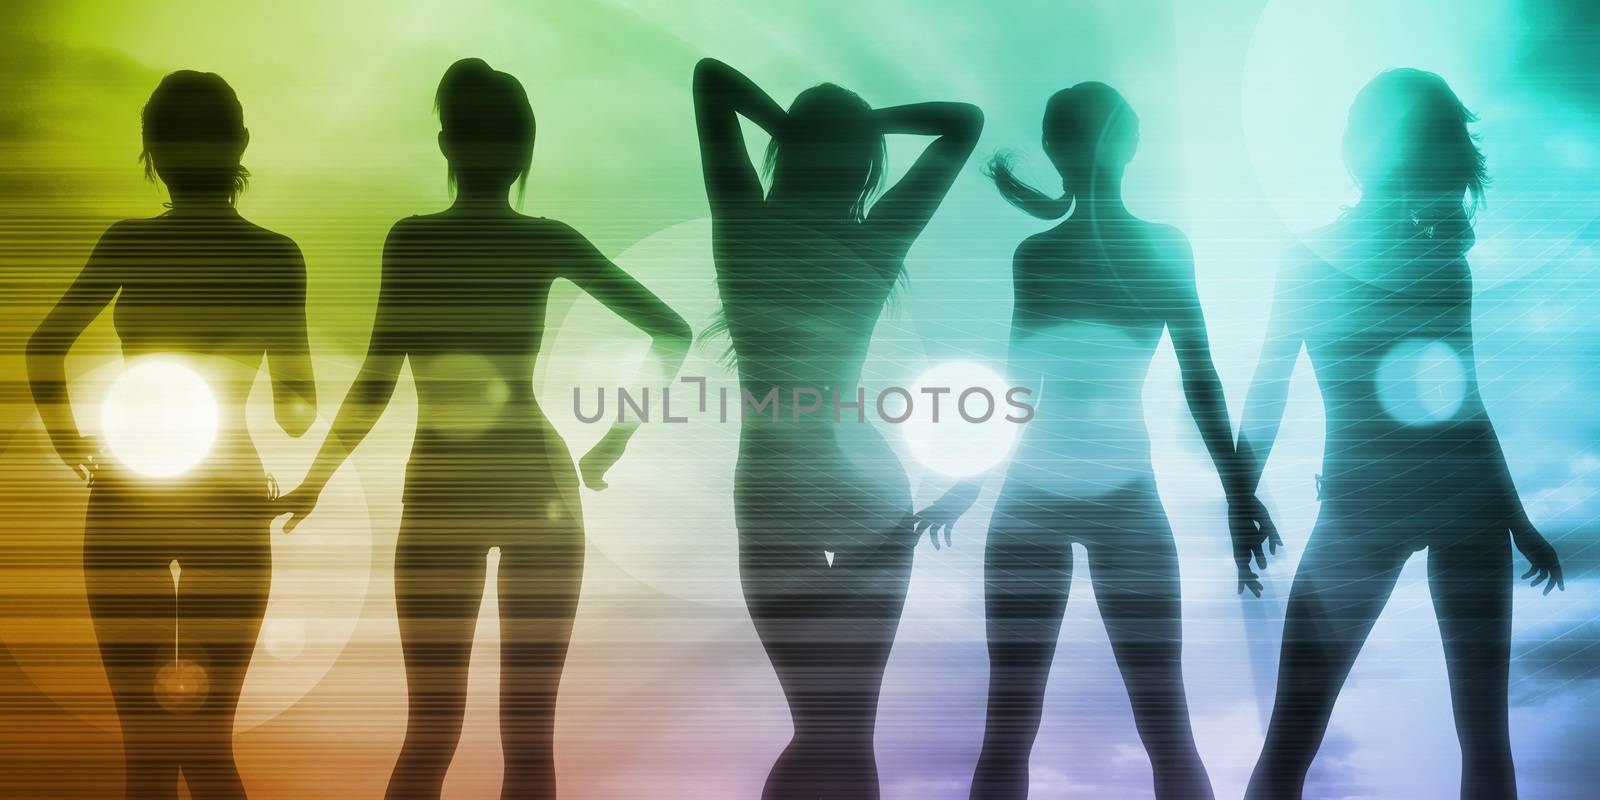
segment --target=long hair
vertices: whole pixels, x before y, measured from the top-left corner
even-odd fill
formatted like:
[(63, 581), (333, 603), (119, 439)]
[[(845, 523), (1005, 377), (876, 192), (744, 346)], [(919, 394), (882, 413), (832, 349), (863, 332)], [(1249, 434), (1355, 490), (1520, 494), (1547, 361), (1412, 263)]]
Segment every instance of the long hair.
[(1121, 94), (1107, 84), (1092, 81), (1080, 83), (1055, 93), (1047, 103), (1042, 126), (1041, 143), (1061, 176), (1064, 191), (1057, 197), (1051, 197), (1016, 175), (1013, 152), (1002, 151), (992, 155), (982, 172), (993, 181), (1004, 199), (1025, 212), (1042, 219), (1058, 219), (1070, 212), (1076, 198), (1088, 193), (1099, 177), (1120, 173), (1131, 160), (1137, 148), (1139, 133), (1139, 119)]
[(240, 160), (239, 155), (245, 131), (241, 104), (230, 85), (216, 73), (181, 70), (166, 75), (152, 93), (141, 113), (142, 149), (139, 157), (146, 179), (153, 182), (159, 178), (156, 160), (166, 160), (161, 154), (186, 152), (183, 166), (167, 168), (166, 181), (201, 185), (227, 192), (228, 202), (233, 203), (247, 186), (249, 173)]
[[(524, 87), (513, 75), (492, 69), (483, 59), (468, 58), (455, 61), (446, 71), (436, 91), (434, 109), (440, 120), (442, 132), (447, 136), (482, 146), (507, 149), (506, 159), (520, 165), (517, 177), (519, 205), (524, 197), (536, 132), (535, 118)], [(456, 165), (449, 166), (447, 178), (452, 192), (456, 186), (457, 174)]]
[(865, 220), (867, 208), (885, 180), (887, 149), (884, 135), (872, 122), (870, 105), (855, 92), (832, 83), (822, 83), (806, 89), (796, 96), (788, 111), (791, 130), (782, 138), (774, 137), (766, 148), (763, 161), (763, 174), (770, 178), (778, 171), (781, 162), (792, 154), (804, 160), (821, 155), (830, 163), (799, 163), (792, 166), (799, 171), (844, 167), (852, 171), (859, 171), (860, 185), (849, 211), (851, 218), (857, 221)]
[(1468, 125), (1478, 120), (1440, 75), (1407, 67), (1381, 72), (1359, 92), (1350, 110), (1342, 147), (1347, 169), (1365, 197), (1384, 194), (1396, 197), (1442, 198), (1443, 205), (1426, 205), (1417, 212), (1419, 225), (1443, 228), (1446, 236), (1460, 238), (1470, 245), (1472, 217), (1482, 206), (1489, 181), (1485, 157)]
[[(871, 201), (881, 189), (886, 177), (887, 147), (883, 133), (872, 120), (872, 107), (855, 92), (832, 83), (822, 83), (801, 91), (788, 110), (789, 126), (782, 137), (773, 137), (765, 150), (762, 167), (763, 175), (769, 179), (788, 169), (797, 173), (824, 172), (839, 176), (854, 194), (847, 212), (851, 220), (864, 222)], [(698, 339), (704, 341), (731, 333), (725, 306), (717, 311)], [(724, 366), (735, 367), (739, 357), (731, 341), (718, 360)], [(895, 286), (903, 282), (905, 270), (902, 261), (894, 278)]]

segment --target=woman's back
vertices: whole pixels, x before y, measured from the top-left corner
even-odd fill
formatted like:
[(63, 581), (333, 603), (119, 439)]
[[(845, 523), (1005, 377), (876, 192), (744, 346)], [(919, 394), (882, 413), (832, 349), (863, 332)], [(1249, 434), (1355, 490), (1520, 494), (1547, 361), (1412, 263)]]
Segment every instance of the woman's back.
[(452, 496), (466, 493), (499, 505), (529, 495), (528, 487), (570, 482), (571, 459), (534, 398), (532, 376), (544, 333), (546, 307), (553, 282), (577, 264), (581, 237), (561, 222), (512, 214), (478, 215), (449, 211), (405, 219), (394, 226), (385, 248), (383, 284), (374, 350), (407, 355), (417, 387), (418, 423), (408, 472), (407, 497), (412, 502), (442, 491)]
[(132, 357), (158, 352), (234, 356), (253, 359), (257, 365), (267, 343), (281, 326), (283, 309), (303, 303), (305, 276), (300, 254), (292, 241), (232, 214), (186, 217), (169, 213), (156, 218), (122, 221), (108, 231), (95, 254), (120, 289), (113, 317), (124, 355)]
[(1148, 370), (1183, 276), (1175, 261), (1183, 235), (1172, 228), (1129, 218), (1106, 221), (1071, 219), (1052, 230), (1029, 239), (1016, 251), (1011, 370), (1013, 380), (1038, 387), (1035, 418), (1027, 425), (1008, 474), (1011, 479), (1067, 496), (1093, 494), (1150, 475), (1150, 449), (1142, 408), (1142, 392)]
[[(218, 434), (209, 462), (214, 469), (233, 463), (228, 454), (254, 453), (244, 422), (244, 407), (268, 348), (304, 335), (305, 268), (297, 246), (287, 238), (250, 223), (228, 208), (202, 213), (171, 212), (155, 218), (120, 221), (105, 234), (95, 252), (90, 269), (102, 291), (117, 293), (112, 317), (126, 362), (157, 356), (177, 362), (199, 375), (213, 394), (218, 411)], [(253, 454), (236, 466), (258, 469)]]
[(864, 222), (804, 223), (786, 220), (770, 211), (752, 217), (718, 224), (718, 282), (743, 388), (759, 398), (774, 387), (783, 395), (796, 388), (812, 388), (825, 392), (823, 409), (814, 416), (832, 420), (832, 389), (837, 389), (845, 400), (853, 400), (871, 337), (898, 274), (898, 255), (882, 252), (883, 244), (872, 239)]

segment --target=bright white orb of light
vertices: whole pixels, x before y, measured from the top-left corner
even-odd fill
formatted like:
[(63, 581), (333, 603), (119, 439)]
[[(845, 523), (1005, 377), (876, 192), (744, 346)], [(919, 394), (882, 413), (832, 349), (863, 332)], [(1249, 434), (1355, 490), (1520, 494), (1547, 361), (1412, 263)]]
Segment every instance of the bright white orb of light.
[(1378, 398), (1385, 411), (1396, 420), (1407, 425), (1418, 425), (1442, 421), (1454, 417), (1466, 397), (1466, 371), (1460, 356), (1450, 345), (1438, 340), (1414, 339), (1395, 345), (1380, 361), (1377, 372)]
[(207, 455), (217, 436), (219, 417), (218, 404), (208, 383), (193, 370), (174, 361), (142, 361), (126, 369), (112, 386), (106, 397), (102, 422), (102, 435), (111, 453), (121, 464), (142, 475), (159, 478), (175, 476), (195, 466)]
[[(912, 395), (911, 415), (901, 426), (906, 443), (917, 460), (934, 471), (953, 477), (967, 477), (987, 471), (1002, 462), (1010, 452), (1018, 434), (1019, 423), (1009, 422), (1006, 417), (1020, 412), (1007, 403), (1008, 384), (1001, 375), (983, 365), (965, 361), (943, 363), (928, 370), (909, 389)], [(934, 396), (925, 390), (949, 390), (938, 394), (938, 421), (933, 420)], [(896, 415), (903, 412), (900, 406), (886, 406), (887, 414)]]

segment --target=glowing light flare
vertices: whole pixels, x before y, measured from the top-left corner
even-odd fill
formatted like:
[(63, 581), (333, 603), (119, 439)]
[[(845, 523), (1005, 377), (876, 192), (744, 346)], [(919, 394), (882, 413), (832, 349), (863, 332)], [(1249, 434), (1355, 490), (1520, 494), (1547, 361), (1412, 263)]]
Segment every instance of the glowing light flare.
[[(1008, 383), (995, 371), (978, 363), (962, 361), (939, 364), (925, 372), (910, 389), (913, 400), (909, 418), (900, 424), (906, 444), (919, 462), (936, 472), (953, 477), (967, 477), (985, 472), (1004, 461), (1015, 443), (1020, 425), (1006, 419), (1018, 411), (1007, 403)], [(935, 396), (938, 415), (935, 420)]]
[(1466, 393), (1466, 368), (1460, 356), (1449, 344), (1438, 340), (1412, 339), (1396, 345), (1385, 354), (1379, 363), (1376, 376), (1378, 398), (1386, 413), (1405, 425), (1421, 425), (1440, 422), (1453, 418), (1462, 406)]
[(511, 383), (503, 368), (492, 359), (475, 353), (451, 353), (443, 355), (419, 358), (413, 372), (418, 376), (419, 389), (428, 399), (430, 427), (444, 435), (469, 438), (480, 435), (500, 423), (512, 393)]
[(148, 477), (162, 478), (176, 476), (194, 467), (206, 457), (216, 440), (219, 426), (219, 406), (211, 387), (197, 372), (177, 362), (164, 360), (145, 360), (131, 365), (113, 383), (104, 401), (101, 434), (112, 456), (132, 471)]
[(156, 697), (159, 704), (171, 713), (188, 713), (202, 705), (208, 696), (210, 687), (208, 672), (196, 662), (184, 659), (168, 663), (159, 669), (156, 676)]
[(276, 660), (283, 661), (295, 659), (303, 653), (307, 642), (307, 626), (304, 614), (296, 607), (289, 605), (282, 608), (270, 608), (263, 622), (259, 638), (259, 643), (269, 656)]

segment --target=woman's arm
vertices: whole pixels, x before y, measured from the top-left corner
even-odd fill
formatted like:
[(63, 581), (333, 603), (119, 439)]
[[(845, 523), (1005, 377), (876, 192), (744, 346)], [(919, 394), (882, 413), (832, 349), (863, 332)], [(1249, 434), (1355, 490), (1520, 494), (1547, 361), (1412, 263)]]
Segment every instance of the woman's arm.
[(1170, 306), (1166, 320), (1179, 366), (1185, 398), (1229, 500), (1248, 498), (1253, 495), (1254, 485), (1248, 482), (1249, 473), (1235, 449), (1231, 420), (1227, 409), (1225, 393), (1215, 368), (1210, 349), (1207, 328), (1195, 281), (1192, 252), (1188, 244), (1180, 238), (1172, 247), (1171, 267), (1173, 271)]
[[(676, 376), (686, 356), (692, 337), (692, 330), (686, 321), (656, 296), (606, 257), (578, 232), (563, 226), (567, 244), (563, 275), (613, 312), (652, 338), (650, 354), (662, 368), (662, 382), (671, 382)], [(585, 485), (594, 490), (606, 489), (605, 474), (620, 458), (640, 423), (635, 420), (624, 422), (618, 420), (595, 446), (580, 459), (580, 473)]]
[(273, 323), (273, 332), (267, 348), (268, 367), (272, 382), (275, 415), (278, 425), (293, 438), (303, 435), (315, 421), (317, 406), (315, 379), (309, 349), (306, 314), (306, 270), (304, 260), (298, 248), (290, 243), (287, 255), (288, 271), (282, 289), (283, 295)]
[[(1032, 353), (1023, 342), (1028, 332), (1024, 322), (1030, 313), (1028, 303), (1032, 292), (1029, 282), (1033, 269), (1031, 265), (1035, 244), (1029, 239), (1018, 246), (1013, 259), (1013, 307), (1009, 331), (1009, 343), (1005, 373), (1010, 388), (1021, 387), (1036, 409), (1039, 400), (1042, 383), (1038, 354)], [(984, 474), (963, 479), (951, 486), (940, 499), (915, 514), (915, 531), (918, 537), (926, 533), (935, 549), (940, 549), (940, 535), (942, 531), (945, 546), (952, 546), (952, 527), (970, 508), (981, 493), (988, 476)]]
[(1467, 392), (1466, 403), (1474, 424), (1479, 427), (1478, 434), (1481, 443), (1480, 456), (1486, 459), (1488, 468), (1493, 471), (1506, 526), (1516, 547), (1529, 561), (1530, 568), (1522, 577), (1535, 587), (1544, 582), (1544, 595), (1557, 588), (1564, 590), (1564, 578), (1558, 554), (1546, 538), (1541, 534), (1528, 516), (1493, 423), (1482, 400), (1477, 369), (1473, 328), (1470, 277), (1465, 295), (1467, 325), (1458, 338), (1462, 351)]
[(1276, 439), (1285, 409), (1292, 374), (1304, 342), (1304, 323), (1302, 317), (1309, 309), (1303, 290), (1299, 255), (1288, 254), (1275, 284), (1268, 328), (1247, 395), (1237, 445), (1246, 477), (1246, 484), (1252, 492), (1256, 490)]
[[(1305, 339), (1305, 316), (1311, 309), (1304, 284), (1302, 253), (1291, 251), (1284, 255), (1275, 284), (1266, 338), (1248, 390), (1236, 445), (1243, 484), (1254, 496), (1277, 435), (1286, 406), (1290, 381)], [(1235, 535), (1235, 559), (1242, 581), (1250, 572), (1251, 555), (1255, 555), (1258, 564), (1263, 563), (1258, 547), (1243, 551), (1244, 543)]]
[(26, 363), (31, 393), (58, 457), (85, 480), (92, 480), (98, 447), (79, 432), (71, 407), (65, 364), (66, 356), (79, 336), (114, 298), (121, 287), (121, 280), (113, 265), (123, 232), (115, 224), (103, 234), (86, 264), (62, 297), (30, 337), (26, 351)]
[(378, 305), (366, 355), (356, 378), (341, 404), (330, 430), (307, 476), (298, 487), (278, 501), (279, 514), (291, 514), (283, 528), (289, 534), (311, 512), (327, 483), (347, 458), (372, 430), (391, 398), (407, 353), (402, 335), (403, 315), (399, 313), (403, 305), (413, 298), (406, 298), (397, 255), (403, 248), (401, 225), (397, 225), (391, 232), (385, 246)]
[(698, 62), (694, 71), (692, 89), (704, 179), (713, 217), (721, 218), (730, 212), (759, 205), (763, 200), (764, 194), (756, 169), (750, 160), (738, 118), (744, 116), (776, 138), (781, 138), (786, 114), (776, 102), (748, 78), (723, 62), (708, 57)]
[(1179, 235), (1171, 245), (1174, 277), (1167, 323), (1179, 365), (1185, 398), (1220, 478), (1229, 507), (1230, 528), (1240, 590), (1248, 588), (1258, 597), (1263, 587), (1250, 567), (1252, 556), (1258, 568), (1266, 567), (1266, 549), (1275, 554), (1281, 541), (1268, 514), (1256, 496), (1254, 481), (1241, 453), (1236, 449), (1225, 394), (1211, 355), (1206, 325), (1196, 286), (1192, 252), (1186, 240)]
[(870, 212), (869, 221), (874, 227), (887, 230), (887, 235), (908, 247), (925, 227), (944, 198), (975, 147), (984, 123), (982, 111), (972, 104), (949, 102), (928, 102), (877, 109), (873, 113), (876, 123), (885, 134), (910, 134), (936, 137), (905, 175), (879, 199)]

